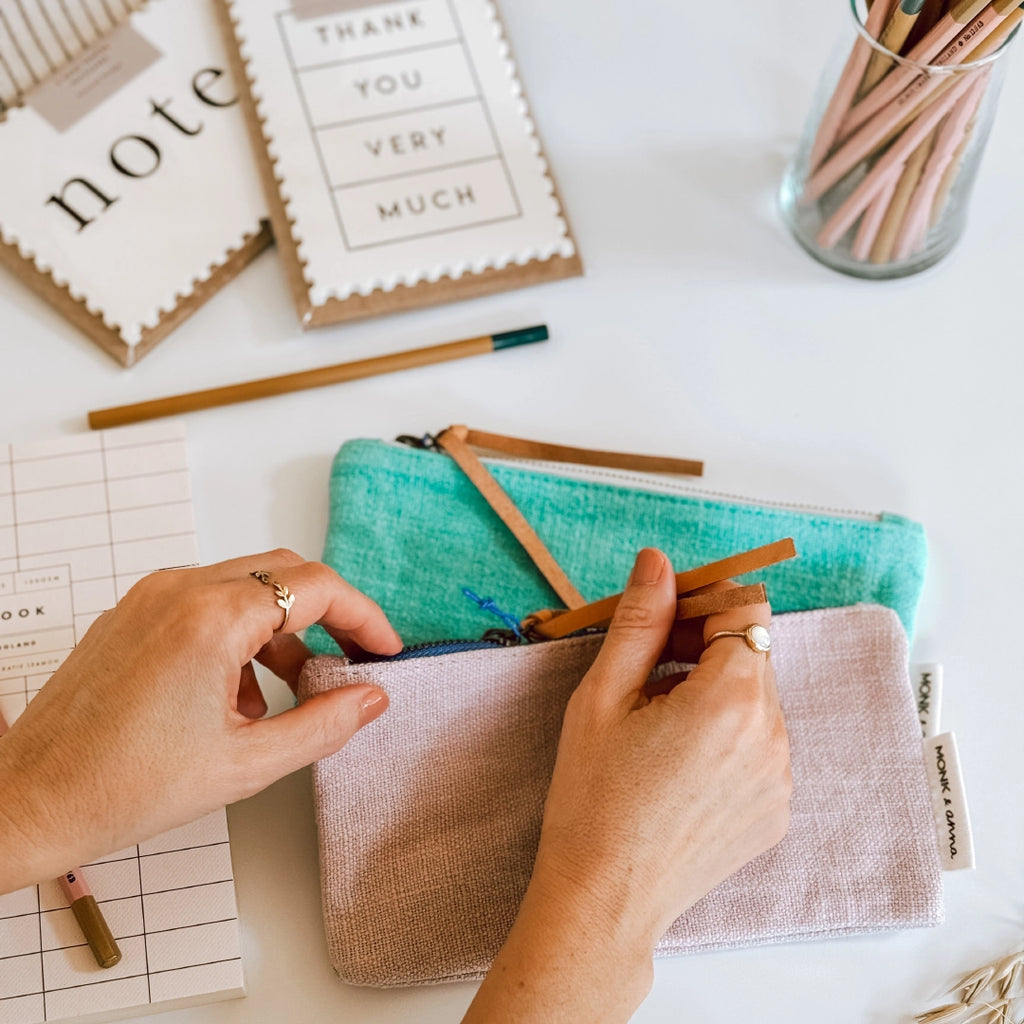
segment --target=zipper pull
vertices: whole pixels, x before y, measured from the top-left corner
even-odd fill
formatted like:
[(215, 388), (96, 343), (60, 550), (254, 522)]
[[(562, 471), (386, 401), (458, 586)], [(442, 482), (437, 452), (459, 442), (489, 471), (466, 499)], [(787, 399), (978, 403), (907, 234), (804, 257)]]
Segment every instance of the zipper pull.
[(514, 502), (480, 460), (465, 440), (467, 427), (454, 426), (438, 435), (437, 442), (461, 469), (521, 545), (559, 598), (570, 608), (581, 607), (587, 603), (570, 581), (556, 560)]
[(521, 645), (525, 640), (521, 633), (514, 633), (510, 630), (506, 630), (498, 628), (493, 628), (484, 632), (481, 637), (481, 640), (495, 644), (496, 646), (509, 647), (513, 647)]
[(562, 462), (633, 471), (701, 476), (703, 472), (703, 461), (574, 447), (535, 441), (471, 429), (463, 425), (454, 425), (447, 430), (468, 445), (508, 455), (545, 461)]
[[(764, 585), (760, 583), (698, 595), (692, 592), (713, 583), (753, 572), (795, 557), (797, 553), (792, 538), (786, 538), (767, 545), (746, 551), (715, 562), (676, 574), (677, 614), (678, 619), (705, 617), (733, 607), (744, 607), (767, 600)], [(609, 622), (622, 596), (621, 593), (566, 611), (543, 610), (527, 617), (521, 625), (530, 638), (558, 639), (576, 631)]]
[(425, 432), (422, 436), (406, 435), (408, 434), (399, 435), (395, 438), (395, 442), (418, 450), (440, 451), (436, 436)]
[(515, 637), (514, 644), (524, 641), (525, 637), (520, 627), (518, 619), (512, 614), (501, 609), (493, 598), (481, 598), (467, 587), (463, 587), (462, 592), (464, 596), (475, 604), (483, 611), (489, 612), (497, 616), (505, 625), (506, 629), (502, 630), (498, 629), (489, 630), (484, 634), (484, 638), (489, 640), (491, 634), (511, 634)]

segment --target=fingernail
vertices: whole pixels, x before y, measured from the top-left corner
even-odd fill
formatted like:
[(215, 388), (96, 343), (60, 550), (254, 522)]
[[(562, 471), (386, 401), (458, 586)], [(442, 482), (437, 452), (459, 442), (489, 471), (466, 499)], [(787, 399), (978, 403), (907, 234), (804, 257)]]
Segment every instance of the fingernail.
[(642, 550), (638, 555), (629, 580), (629, 584), (652, 585), (659, 580), (664, 570), (665, 559), (661, 553), (654, 549), (648, 548)]
[(360, 703), (360, 717), (362, 724), (366, 724), (380, 715), (387, 708), (387, 695), (380, 689), (371, 689), (364, 697)]

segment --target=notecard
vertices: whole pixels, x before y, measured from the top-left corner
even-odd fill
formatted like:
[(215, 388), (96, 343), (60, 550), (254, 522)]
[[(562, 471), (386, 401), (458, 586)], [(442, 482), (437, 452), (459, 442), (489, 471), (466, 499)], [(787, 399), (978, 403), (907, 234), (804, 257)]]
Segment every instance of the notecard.
[(303, 325), (312, 326), (394, 309), (434, 303), (581, 273), (580, 259), (521, 89), (498, 12), (490, 0), (403, 0), (371, 3), (336, 0), (221, 0), (238, 45), (237, 78), (250, 82), (245, 98), (275, 230)]
[(158, 0), (108, 30), (30, 90), (0, 125), (0, 260), (124, 364), (131, 365), (255, 256), (270, 240), (262, 194), (222, 36), (209, 0)]
[[(194, 564), (198, 559), (183, 431), (177, 423), (93, 433), (47, 442), (0, 446), (0, 714), (13, 723), (94, 621), (144, 575), (155, 569)], [(244, 994), (236, 901), (224, 810), (82, 867), (124, 957), (113, 969), (99, 968), (55, 881), (0, 896), (0, 1024), (33, 1024), (74, 1019), (102, 1021)]]

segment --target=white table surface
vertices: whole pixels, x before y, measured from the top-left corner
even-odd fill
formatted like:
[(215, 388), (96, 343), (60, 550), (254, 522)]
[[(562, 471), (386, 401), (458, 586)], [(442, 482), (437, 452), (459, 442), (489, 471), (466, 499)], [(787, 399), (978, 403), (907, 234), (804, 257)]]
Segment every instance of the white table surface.
[[(298, 328), (275, 251), (266, 254), (132, 370), (123, 370), (8, 275), (0, 275), (0, 438), (15, 441), (83, 431), (85, 410), (541, 322), (552, 328), (548, 345), (193, 415), (188, 430), (202, 556), (208, 562), (281, 545), (318, 557), (326, 525), (329, 460), (343, 439), (432, 430), (455, 421), (528, 437), (705, 458), (707, 486), (736, 494), (902, 513), (926, 524), (932, 553), (913, 654), (946, 665), (945, 727), (957, 730), (972, 809), (978, 869), (946, 876), (947, 923), (935, 930), (715, 954), (659, 962), (653, 991), (634, 1019), (650, 1024), (674, 1021), (884, 1024), (934, 1005), (960, 971), (1024, 943), (1024, 820), (1017, 777), (1024, 707), (1021, 685), (1022, 442), (1024, 347), (1019, 315), (1022, 285), (1024, 70), (1014, 56), (963, 244), (946, 262), (916, 278), (882, 285), (845, 278), (814, 264), (787, 236), (774, 209), (774, 192), (802, 124), (816, 77), (846, 16), (842, 1), (746, 4), (740, 29), (722, 35), (693, 4), (519, 0), (504, 11), (533, 108), (587, 264), (585, 278), (303, 335)], [(164, 1024), (456, 1022), (473, 993), (469, 983), (387, 993), (346, 987), (330, 973), (322, 936), (309, 773), (304, 770), (229, 811), (249, 989), (247, 999), (167, 1014)]]

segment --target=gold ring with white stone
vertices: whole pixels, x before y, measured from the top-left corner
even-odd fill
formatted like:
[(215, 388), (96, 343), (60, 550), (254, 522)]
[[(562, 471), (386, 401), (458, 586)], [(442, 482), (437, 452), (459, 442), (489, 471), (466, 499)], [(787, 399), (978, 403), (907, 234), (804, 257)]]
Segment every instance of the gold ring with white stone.
[(705, 649), (716, 640), (727, 637), (733, 637), (742, 638), (750, 649), (756, 653), (768, 653), (771, 648), (771, 639), (769, 631), (765, 626), (755, 623), (742, 630), (728, 630), (716, 632), (705, 641)]
[(289, 620), (290, 612), (295, 600), (295, 596), (287, 586), (274, 579), (268, 572), (261, 570), (249, 572), (249, 575), (264, 584), (273, 587), (277, 605), (283, 610), (284, 614), (282, 622), (273, 632), (279, 632), (285, 628)]

